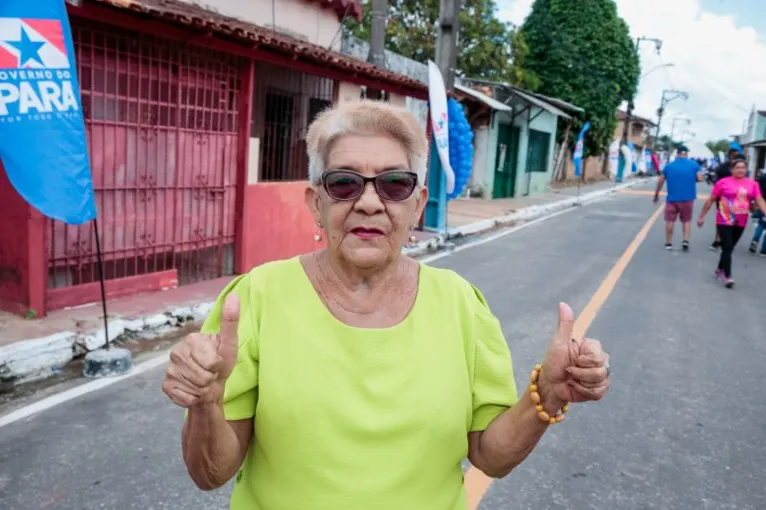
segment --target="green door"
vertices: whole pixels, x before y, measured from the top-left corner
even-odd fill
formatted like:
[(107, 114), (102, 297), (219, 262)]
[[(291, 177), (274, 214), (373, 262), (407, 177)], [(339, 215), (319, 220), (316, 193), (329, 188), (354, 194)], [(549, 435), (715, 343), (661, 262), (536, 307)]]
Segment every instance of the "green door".
[(498, 138), (496, 164), (494, 175), (493, 198), (509, 198), (514, 196), (516, 176), (516, 167), (518, 158), (519, 128), (505, 124), (500, 124), (498, 130)]
[(528, 196), (531, 192), (532, 172), (543, 173), (548, 171), (550, 141), (551, 135), (548, 133), (530, 129), (529, 134), (526, 173), (526, 189), (523, 195)]

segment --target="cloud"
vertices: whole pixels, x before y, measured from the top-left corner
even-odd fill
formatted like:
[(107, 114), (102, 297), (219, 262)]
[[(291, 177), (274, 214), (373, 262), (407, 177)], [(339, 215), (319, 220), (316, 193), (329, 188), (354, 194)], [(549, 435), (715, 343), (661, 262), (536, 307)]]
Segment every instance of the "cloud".
[[(690, 93), (688, 101), (676, 100), (668, 105), (663, 120), (663, 132), (670, 132), (673, 119), (679, 117), (675, 125), (675, 135), (685, 132), (687, 139), (694, 133), (696, 142), (742, 133), (744, 122), (754, 104), (766, 110), (766, 42), (753, 27), (737, 25), (733, 15), (720, 15), (705, 11), (698, 0), (617, 0), (619, 14), (629, 23), (633, 38), (641, 36), (661, 39), (664, 43), (659, 57), (652, 43), (642, 43), (640, 51), (643, 74), (664, 63), (673, 63), (673, 67), (656, 69), (642, 78), (635, 104), (635, 113), (655, 120), (663, 89), (679, 89)], [(532, 7), (533, 0), (497, 0), (500, 18), (520, 25)], [(688, 126), (680, 119), (685, 117), (692, 121)]]
[(498, 7), (498, 14), (500, 19), (519, 25), (520, 25), (529, 13), (534, 0), (496, 0)]

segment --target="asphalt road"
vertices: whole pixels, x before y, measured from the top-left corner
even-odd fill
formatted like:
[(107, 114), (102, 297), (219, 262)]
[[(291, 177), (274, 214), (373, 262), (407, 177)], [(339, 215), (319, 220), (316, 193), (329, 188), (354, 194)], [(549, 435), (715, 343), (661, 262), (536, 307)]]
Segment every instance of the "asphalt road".
[[(482, 500), (480, 510), (521, 509), (670, 509), (761, 510), (766, 508), (766, 404), (762, 379), (766, 362), (766, 260), (747, 255), (745, 238), (734, 255), (734, 275), (738, 283), (733, 291), (718, 286), (711, 277), (717, 257), (707, 249), (713, 235), (712, 224), (693, 234), (691, 253), (665, 252), (661, 219), (654, 225), (591, 326), (589, 336), (600, 339), (612, 356), (612, 392), (600, 403), (573, 406), (566, 422), (548, 432), (530, 458), (507, 478), (493, 483)], [(160, 392), (161, 369), (156, 369), (58, 406), (0, 429), (0, 507), (4, 510), (58, 509), (71, 510), (227, 509), (229, 490), (202, 493), (188, 480), (180, 455), (181, 414)], [(621, 194), (558, 216), (483, 245), (461, 251), (432, 263), (457, 270), (481, 289), (503, 324), (514, 359), (517, 382), (523, 388), (530, 367), (540, 360), (556, 322), (556, 302), (566, 300), (577, 312), (584, 308), (615, 263), (656, 209), (647, 195)]]

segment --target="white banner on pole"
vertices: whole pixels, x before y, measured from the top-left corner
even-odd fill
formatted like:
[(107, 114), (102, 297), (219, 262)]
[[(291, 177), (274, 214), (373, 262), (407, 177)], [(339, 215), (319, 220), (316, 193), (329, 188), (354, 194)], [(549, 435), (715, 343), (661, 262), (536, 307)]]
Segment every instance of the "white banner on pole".
[(455, 178), (454, 172), (449, 161), (449, 140), (447, 96), (443, 78), (441, 73), (436, 64), (429, 60), (428, 64), (429, 76), (429, 91), (430, 111), (433, 134), (440, 160), (442, 164), (446, 178), (446, 191), (448, 195), (454, 190)]

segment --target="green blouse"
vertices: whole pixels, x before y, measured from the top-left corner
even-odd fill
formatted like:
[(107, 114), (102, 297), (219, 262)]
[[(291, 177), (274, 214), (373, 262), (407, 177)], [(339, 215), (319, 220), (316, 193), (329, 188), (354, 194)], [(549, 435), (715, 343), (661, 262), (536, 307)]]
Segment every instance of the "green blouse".
[(239, 352), (236, 366), (226, 385), (224, 407), (227, 420), (255, 419), (255, 438), (237, 478), (231, 505), (232, 510), (461, 510), (467, 506), (460, 463), (468, 454), (467, 433), (482, 430), (517, 400), (510, 353), (500, 326), (479, 291), (454, 272), (421, 265), (418, 295), (409, 316), (395, 327), (376, 329), (355, 328), (338, 321), (321, 302), (298, 258), (263, 265), (236, 279), (222, 292), (202, 330), (209, 334), (219, 330), (223, 299), (232, 290), (240, 296)]

